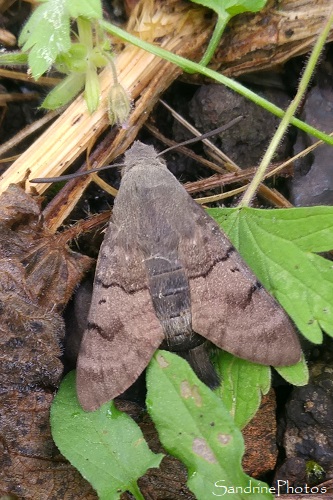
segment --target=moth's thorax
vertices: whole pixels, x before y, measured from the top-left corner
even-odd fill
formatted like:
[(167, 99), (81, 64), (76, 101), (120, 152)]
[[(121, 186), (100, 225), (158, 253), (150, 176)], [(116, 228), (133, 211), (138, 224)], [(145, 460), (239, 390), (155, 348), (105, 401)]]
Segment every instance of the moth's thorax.
[(145, 160), (137, 162), (132, 164), (128, 164), (123, 168), (121, 172), (122, 176), (122, 185), (131, 184), (136, 184), (144, 186), (146, 184), (150, 185), (155, 182), (159, 182), (160, 175), (163, 170), (169, 172), (165, 164), (160, 161), (156, 159), (155, 161), (146, 162)]
[(156, 152), (152, 146), (148, 146), (137, 141), (133, 145), (125, 154), (125, 165), (122, 171), (122, 177), (124, 178), (131, 171), (135, 170), (135, 175), (141, 175), (151, 167), (161, 167), (166, 169), (166, 166), (164, 160), (158, 158)]
[(123, 212), (124, 217), (132, 217), (144, 208), (145, 205), (150, 205), (153, 211), (154, 200), (160, 196), (159, 191), (165, 187), (166, 179), (172, 175), (164, 165), (160, 162), (156, 161), (157, 162), (145, 164), (141, 163), (125, 167), (121, 183), (114, 205), (114, 214), (117, 218), (118, 213)]
[[(143, 256), (142, 262), (146, 270), (147, 282), (156, 315), (161, 324), (168, 348), (172, 350), (187, 350), (192, 345), (193, 339), (189, 284), (185, 269), (180, 260), (178, 248), (181, 235), (178, 225), (178, 219), (176, 198), (183, 195), (182, 189), (163, 161), (157, 158), (155, 149), (136, 142), (126, 154), (126, 166), (124, 170), (121, 184), (114, 208), (114, 219), (121, 231), (126, 234), (125, 239), (131, 240), (130, 232), (135, 229), (139, 237), (136, 243), (138, 250)], [(175, 202), (166, 207), (165, 202), (169, 196)], [(197, 345), (198, 339), (193, 341)]]

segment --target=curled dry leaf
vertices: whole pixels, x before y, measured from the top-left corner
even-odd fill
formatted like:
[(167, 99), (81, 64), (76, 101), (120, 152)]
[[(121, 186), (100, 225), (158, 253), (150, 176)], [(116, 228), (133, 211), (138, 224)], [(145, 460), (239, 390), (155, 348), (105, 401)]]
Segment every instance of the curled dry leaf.
[[(25, 271), (25, 280), (33, 296), (37, 299), (38, 305), (54, 310), (61, 311), (68, 301), (75, 287), (84, 273), (91, 265), (91, 259), (70, 250), (67, 246), (68, 235), (59, 233), (54, 235), (43, 226), (39, 202), (26, 193), (18, 185), (11, 185), (0, 197), (0, 257), (15, 259), (23, 264)], [(71, 237), (76, 236), (71, 233)]]
[(1, 315), (0, 332), (0, 378), (1, 382), (0, 399), (0, 438), (3, 448), (0, 457), (0, 495), (12, 495), (16, 498), (32, 499), (53, 498), (96, 498), (89, 486), (71, 466), (61, 459), (52, 440), (49, 427), (49, 407), (53, 398), (52, 392), (58, 385), (63, 369), (60, 357), (62, 353), (61, 342), (64, 336), (64, 324), (59, 314), (70, 297), (74, 288), (92, 261), (72, 251), (67, 247), (64, 235), (51, 235), (43, 226), (39, 201), (26, 194), (19, 186), (12, 185), (0, 197), (0, 311)]

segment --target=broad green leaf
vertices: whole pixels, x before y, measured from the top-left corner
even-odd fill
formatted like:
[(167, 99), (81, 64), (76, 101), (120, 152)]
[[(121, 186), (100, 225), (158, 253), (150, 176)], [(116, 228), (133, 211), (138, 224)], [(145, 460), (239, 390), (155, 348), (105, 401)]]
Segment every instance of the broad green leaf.
[(65, 105), (73, 99), (80, 91), (83, 87), (85, 82), (86, 77), (84, 73), (71, 73), (58, 84), (46, 97), (41, 106), (46, 109), (53, 110)]
[(261, 401), (261, 394), (267, 394), (270, 388), (271, 375), (271, 371), (270, 367), (253, 363), (236, 357), (224, 351), (220, 351), (217, 356), (216, 365), (221, 376), (221, 386), (215, 391), (221, 398), (225, 406), (229, 411), (234, 421), (239, 428), (243, 428), (253, 417), (259, 408)]
[[(148, 368), (147, 375), (147, 407), (159, 433), (160, 440), (167, 451), (181, 460), (187, 466), (189, 477), (187, 484), (198, 500), (209, 500), (221, 495), (225, 488), (229, 488), (230, 497), (240, 500), (244, 499), (259, 500), (273, 498), (266, 485), (247, 476), (242, 470), (241, 463), (244, 447), (242, 435), (229, 413), (219, 398), (204, 384), (196, 376), (186, 361), (174, 354), (166, 351), (158, 351), (154, 356)], [(238, 487), (236, 496), (230, 489)], [(257, 494), (253, 488), (255, 487), (261, 488)], [(245, 488), (250, 488), (249, 494), (244, 492)]]
[(333, 249), (333, 207), (317, 207), (271, 210), (263, 210), (247, 208), (240, 209), (212, 209), (208, 211), (222, 226), (235, 246), (263, 284), (277, 299), (288, 313), (304, 336), (314, 343), (322, 343), (322, 330), (333, 337), (333, 263), (314, 253), (327, 251)]
[(149, 449), (140, 429), (136, 423), (124, 413), (118, 411), (112, 402), (104, 404), (100, 409), (93, 412), (84, 412), (78, 403), (75, 386), (75, 372), (71, 372), (64, 379), (51, 407), (51, 427), (53, 439), (61, 452), (80, 472), (91, 484), (97, 492), (100, 500), (115, 500), (120, 498), (121, 493), (127, 490), (133, 494), (135, 498), (142, 499), (142, 495), (138, 489), (137, 481), (149, 468), (158, 467), (162, 458), (161, 454), (155, 454)]

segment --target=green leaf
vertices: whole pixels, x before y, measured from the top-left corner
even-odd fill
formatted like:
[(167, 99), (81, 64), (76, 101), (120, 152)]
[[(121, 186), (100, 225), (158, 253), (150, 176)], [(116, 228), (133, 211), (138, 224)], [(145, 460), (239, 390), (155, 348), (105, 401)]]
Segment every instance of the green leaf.
[(51, 427), (53, 439), (61, 452), (80, 472), (91, 484), (97, 492), (100, 500), (110, 500), (119, 499), (122, 492), (129, 491), (133, 494), (135, 498), (143, 499), (137, 485), (137, 479), (143, 475), (150, 467), (158, 467), (162, 458), (161, 454), (156, 455), (150, 451), (139, 427), (133, 420), (124, 413), (118, 411), (112, 402), (103, 405), (99, 410), (87, 413), (82, 410), (77, 400), (75, 384), (75, 372), (71, 372), (64, 379), (51, 407)]
[(68, 51), (71, 45), (70, 34), (70, 20), (66, 4), (69, 0), (48, 0), (37, 7), (23, 29), (19, 38), (19, 44), (23, 45), (22, 50), (26, 52), (30, 50), (28, 58), (29, 64), (33, 78), (37, 79), (45, 72), (49, 70), (59, 53)]
[(236, 357), (224, 351), (219, 351), (215, 365), (218, 369), (221, 376), (221, 386), (214, 392), (221, 397), (221, 399), (239, 428), (243, 428), (253, 417), (259, 408), (261, 401), (261, 394), (267, 394), (270, 388), (271, 375), (271, 371), (270, 367), (253, 363)]
[(333, 207), (317, 207), (271, 210), (263, 210), (247, 208), (237, 209), (212, 209), (208, 211), (221, 225), (237, 249), (268, 291), (272, 293), (288, 313), (304, 336), (314, 343), (322, 343), (322, 330), (333, 337), (333, 266), (332, 262), (314, 253), (327, 251), (333, 248)]
[(73, 99), (83, 87), (85, 82), (85, 74), (75, 73), (71, 73), (58, 84), (46, 97), (41, 106), (42, 108), (53, 110), (65, 105)]
[(265, 6), (267, 0), (196, 0), (192, 0), (192, 2), (205, 6), (215, 11), (218, 17), (216, 25), (205, 53), (200, 62), (203, 65), (207, 65), (212, 57), (222, 36), (225, 28), (230, 19), (234, 16), (246, 12), (257, 12)]
[(102, 19), (103, 14), (102, 9), (102, 5), (100, 0), (66, 0), (68, 11), (71, 17), (75, 19), (79, 17), (83, 17), (91, 20), (93, 19), (95, 20)]
[(99, 102), (100, 98), (100, 87), (99, 80), (96, 68), (93, 64), (89, 64), (86, 74), (85, 91), (85, 98), (87, 105), (89, 113), (93, 113), (98, 107)]
[(19, 38), (19, 44), (23, 45), (22, 50), (29, 53), (28, 60), (32, 75), (36, 80), (52, 66), (58, 55), (69, 50), (71, 46), (70, 33), (70, 18), (77, 18), (80, 16), (89, 19), (102, 19), (102, 13), (100, 0), (47, 0), (40, 4), (35, 10), (29, 19), (22, 31)]
[(291, 384), (298, 386), (302, 386), (307, 384), (309, 377), (309, 370), (303, 355), (301, 359), (297, 364), (291, 366), (285, 367), (275, 367), (275, 370), (287, 381)]
[(16, 52), (8, 52), (0, 53), (0, 64), (1, 66), (10, 65), (10, 66), (17, 65), (26, 65), (28, 62), (28, 55), (18, 51)]
[(57, 70), (64, 73), (75, 72), (84, 73), (86, 72), (88, 63), (87, 62), (87, 48), (84, 44), (80, 43), (76, 43), (71, 45), (70, 49), (66, 53), (62, 53), (58, 55), (55, 62)]
[[(242, 435), (229, 413), (219, 398), (206, 386), (198, 379), (186, 361), (174, 354), (164, 351), (157, 351), (148, 367), (147, 376), (147, 404), (148, 410), (157, 428), (161, 442), (168, 452), (178, 458), (186, 465), (189, 475), (188, 486), (195, 495), (198, 500), (209, 500), (221, 495), (225, 488), (238, 488), (237, 495), (233, 492), (232, 498), (257, 500), (273, 498), (266, 484), (250, 478), (242, 470), (241, 463), (244, 447)], [(263, 488), (257, 493), (253, 488)], [(249, 494), (244, 489), (250, 488)]]

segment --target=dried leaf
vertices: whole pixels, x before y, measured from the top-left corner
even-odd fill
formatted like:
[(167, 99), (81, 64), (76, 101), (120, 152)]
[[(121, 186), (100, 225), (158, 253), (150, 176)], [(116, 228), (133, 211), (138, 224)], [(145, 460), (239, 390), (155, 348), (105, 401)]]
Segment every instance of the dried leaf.
[(61, 377), (63, 367), (59, 357), (61, 355), (60, 342), (64, 334), (64, 328), (62, 320), (57, 313), (41, 308), (30, 292), (25, 282), (25, 271), (23, 266), (19, 263), (9, 259), (1, 259), (0, 264), (0, 304), (2, 320), (0, 326), (0, 348), (1, 356), (0, 375), (2, 387), (8, 389), (21, 388), (25, 391), (29, 386), (37, 384), (41, 386), (56, 387)]
[(0, 257), (8, 257), (16, 259), (24, 265), (26, 272), (26, 282), (39, 304), (53, 310), (61, 311), (70, 298), (75, 287), (91, 264), (91, 259), (72, 251), (68, 248), (66, 235), (59, 233), (55, 235), (51, 233), (43, 226), (39, 199), (35, 200), (17, 185), (11, 185), (0, 197)]
[(0, 469), (0, 496), (7, 495), (14, 499), (37, 500), (61, 499), (66, 500), (97, 500), (97, 497), (87, 482), (82, 477), (59, 453), (52, 440), (49, 425), (49, 408), (53, 398), (52, 392), (35, 389), (25, 394), (19, 391), (4, 392), (0, 396), (0, 416), (1, 424), (0, 439), (2, 444), (1, 448)]
[(43, 236), (28, 249), (25, 256), (21, 261), (25, 266), (27, 274), (27, 283), (34, 291), (40, 305), (48, 308), (51, 304), (56, 310), (61, 311), (67, 303), (79, 281), (90, 266), (92, 262), (90, 258), (79, 254), (70, 250), (62, 239), (57, 235), (50, 235), (48, 236)]

